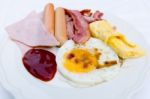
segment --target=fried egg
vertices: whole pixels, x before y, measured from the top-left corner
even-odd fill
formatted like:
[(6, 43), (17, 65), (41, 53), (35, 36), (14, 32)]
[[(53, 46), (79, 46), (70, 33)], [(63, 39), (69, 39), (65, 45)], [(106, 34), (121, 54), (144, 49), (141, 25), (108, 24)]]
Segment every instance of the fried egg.
[(58, 69), (61, 74), (70, 84), (81, 87), (85, 87), (92, 86), (111, 79), (116, 76), (120, 69), (120, 62), (118, 57), (114, 51), (109, 47), (102, 42), (102, 41), (95, 38), (91, 38), (84, 44), (76, 44), (73, 40), (69, 40), (61, 47), (57, 53), (56, 58)]

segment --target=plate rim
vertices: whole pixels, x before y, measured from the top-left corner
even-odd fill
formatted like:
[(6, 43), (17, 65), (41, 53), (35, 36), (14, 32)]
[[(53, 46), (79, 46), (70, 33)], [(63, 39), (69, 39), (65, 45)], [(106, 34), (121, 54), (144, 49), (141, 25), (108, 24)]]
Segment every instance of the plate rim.
[[(17, 99), (27, 99), (26, 97), (21, 94), (21, 91), (19, 95), (18, 92), (19, 89), (17, 89), (13, 88), (9, 82), (8, 83), (7, 78), (2, 68), (1, 70), (0, 68), (0, 75), (1, 79), (0, 77), (0, 82), (5, 89), (9, 92), (13, 94), (13, 96)], [(150, 70), (147, 70), (146, 73), (145, 72), (143, 78), (141, 77), (140, 79), (142, 80), (140, 81), (137, 83), (136, 82), (136, 87), (131, 89), (133, 90), (129, 92), (128, 91), (128, 96), (124, 99), (131, 99), (133, 95), (137, 93), (143, 86), (145, 81), (146, 81), (146, 79), (150, 73)], [(121, 19), (121, 21), (125, 22), (126, 23), (131, 27), (133, 28), (138, 32), (139, 32), (139, 34), (144, 41), (145, 44), (146, 42), (147, 48), (148, 49), (150, 49), (148, 42), (146, 41), (141, 33), (132, 25), (122, 19), (116, 16), (114, 17), (116, 17), (120, 19)], [(6, 38), (5, 39), (5, 35), (3, 35), (4, 37), (3, 41), (1, 41), (1, 45), (2, 43), (5, 44), (6, 40), (7, 42), (8, 37)], [(150, 54), (148, 51), (147, 54), (148, 59), (150, 59)], [(146, 64), (146, 65), (150, 65), (150, 63), (148, 60)], [(4, 48), (1, 48), (5, 45), (3, 45), (1, 46), (0, 47), (0, 51)], [(0, 66), (1, 64), (1, 59), (0, 61)], [(1, 53), (0, 55), (1, 57)], [(3, 66), (1, 67), (3, 68)]]

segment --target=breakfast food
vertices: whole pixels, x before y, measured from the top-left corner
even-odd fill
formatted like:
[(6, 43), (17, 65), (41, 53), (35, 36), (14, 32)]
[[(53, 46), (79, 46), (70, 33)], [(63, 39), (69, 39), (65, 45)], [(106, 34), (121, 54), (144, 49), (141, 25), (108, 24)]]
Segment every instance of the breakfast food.
[(26, 52), (22, 60), (23, 60), (23, 63), (26, 69), (33, 75), (37, 78), (44, 81), (48, 81), (52, 79), (53, 79), (53, 78), (55, 75), (57, 69), (57, 65), (55, 59), (55, 55), (52, 53), (48, 51), (40, 49), (30, 49), (30, 50)]
[(124, 35), (115, 30), (106, 20), (100, 20), (102, 21), (97, 21), (90, 24), (90, 30), (93, 36), (102, 40), (108, 45), (112, 48), (114, 49), (114, 50), (119, 56), (120, 57), (124, 59), (136, 57), (140, 57), (144, 55), (144, 51), (142, 50), (136, 45), (127, 41)]
[[(121, 69), (121, 60), (143, 56), (144, 52), (138, 46), (127, 41), (124, 35), (117, 31), (116, 28), (109, 24), (106, 20), (102, 18), (103, 13), (97, 10), (93, 13), (90, 9), (84, 9), (80, 11), (78, 10), (72, 10), (65, 8), (59, 7), (55, 9), (53, 4), (49, 2), (45, 7), (43, 12), (41, 13), (32, 12), (26, 17), (22, 20), (11, 25), (6, 28), (10, 38), (18, 45), (21, 50), (22, 54), (24, 55), (22, 59), (24, 65), (28, 72), (37, 78), (43, 81), (50, 81), (54, 78), (58, 68), (58, 75), (61, 74), (65, 81), (72, 85), (80, 87), (87, 87), (95, 85), (109, 80), (115, 77)], [(56, 59), (54, 58), (56, 54)]]
[(103, 13), (97, 10), (95, 13), (92, 13), (91, 9), (83, 9), (85, 10), (81, 10), (80, 12), (84, 17), (85, 20), (89, 23), (96, 21), (98, 21), (102, 19)]
[(54, 35), (48, 33), (45, 28), (43, 23), (39, 16), (36, 12), (31, 12), (29, 15), (22, 20), (15, 23), (7, 27), (6, 30), (8, 33), (11, 39), (15, 41), (19, 42), (25, 45), (33, 47), (40, 46), (56, 46), (60, 44), (56, 39), (54, 36)]
[(54, 5), (51, 3), (50, 3), (46, 5), (44, 11), (43, 20), (45, 27), (50, 34), (51, 32), (54, 36), (55, 26), (55, 16)]
[(84, 18), (79, 11), (75, 10), (70, 10), (66, 9), (66, 15), (67, 19), (66, 17), (67, 23), (66, 21), (67, 25), (67, 31), (69, 39), (73, 39), (76, 43), (85, 43), (90, 37), (90, 33), (88, 27), (88, 23)]
[(67, 41), (68, 38), (67, 37), (66, 23), (65, 20), (65, 12), (63, 8), (60, 7), (56, 9), (55, 14), (55, 36), (57, 39), (61, 44), (61, 45), (66, 41)]
[(72, 83), (73, 83), (82, 87), (83, 86), (91, 86), (108, 80), (113, 77), (119, 72), (120, 66), (119, 58), (118, 57), (112, 49), (107, 46), (101, 41), (97, 39), (93, 38), (91, 38), (83, 45), (77, 44), (72, 40), (67, 41), (59, 50), (56, 56), (56, 60), (58, 67), (59, 70), (62, 75)]

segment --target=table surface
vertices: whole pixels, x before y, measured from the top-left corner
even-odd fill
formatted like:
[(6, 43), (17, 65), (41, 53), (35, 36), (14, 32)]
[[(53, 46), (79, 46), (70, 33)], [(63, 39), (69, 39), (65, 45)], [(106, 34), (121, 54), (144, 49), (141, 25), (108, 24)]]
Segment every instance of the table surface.
[[(119, 17), (123, 19), (129, 23), (130, 24), (134, 26), (137, 30), (141, 32), (141, 33), (147, 41), (150, 46), (150, 43), (150, 24), (150, 0), (113, 0), (113, 4), (111, 0), (111, 3), (107, 1), (108, 2), (103, 2), (106, 0), (102, 0), (102, 2), (102, 3), (106, 3), (103, 5), (109, 4), (106, 6), (109, 6), (107, 10)], [(143, 86), (143, 87), (139, 92), (134, 95), (132, 99), (150, 99), (150, 93), (149, 95), (150, 89), (150, 78), (147, 78), (144, 83)], [(2, 17), (5, 13), (6, 12), (5, 9), (6, 7), (11, 6), (11, 0), (0, 0), (1, 4), (0, 2), (0, 26), (3, 21), (4, 17)], [(14, 99), (13, 96), (4, 89), (0, 83), (0, 99)], [(23, 0), (19, 3), (22, 3), (27, 1), (29, 0)], [(17, 0), (13, 0), (13, 2), (17, 2)], [(94, 1), (96, 2), (98, 0), (92, 0), (94, 3)], [(88, 2), (88, 0), (85, 1)], [(90, 0), (89, 1), (90, 3)]]

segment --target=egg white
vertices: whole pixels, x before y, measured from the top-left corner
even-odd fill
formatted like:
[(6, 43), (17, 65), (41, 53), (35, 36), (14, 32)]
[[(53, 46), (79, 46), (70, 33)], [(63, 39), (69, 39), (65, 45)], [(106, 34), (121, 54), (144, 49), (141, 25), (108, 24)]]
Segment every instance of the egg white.
[[(102, 42), (102, 41), (95, 38), (90, 38), (86, 43), (82, 45), (76, 44), (75, 44), (73, 40), (68, 40), (58, 51), (56, 55), (56, 60), (58, 68), (59, 71), (68, 82), (73, 85), (81, 87), (86, 87), (95, 85), (109, 80), (116, 76), (120, 70), (120, 64), (119, 59), (116, 53), (109, 47)], [(98, 61), (98, 62), (102, 64), (105, 61), (113, 60), (117, 60), (117, 64), (109, 67), (98, 69), (96, 69), (87, 73), (73, 73), (69, 71), (63, 66), (63, 62), (64, 54), (69, 51), (75, 48), (83, 48), (90, 49), (97, 48), (101, 53), (101, 55)]]

